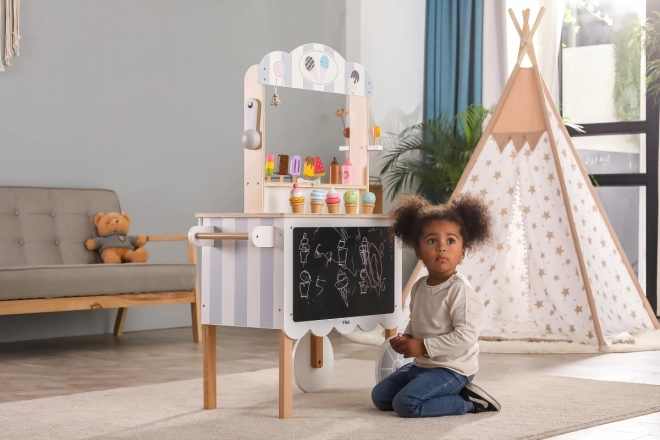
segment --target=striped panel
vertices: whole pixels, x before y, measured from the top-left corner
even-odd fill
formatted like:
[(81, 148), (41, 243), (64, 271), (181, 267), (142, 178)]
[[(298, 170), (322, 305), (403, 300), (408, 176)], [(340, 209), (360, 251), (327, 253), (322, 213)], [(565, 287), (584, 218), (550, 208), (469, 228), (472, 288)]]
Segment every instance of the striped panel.
[[(261, 272), (261, 259), (260, 254), (262, 249), (255, 246), (250, 242), (247, 248), (247, 261), (245, 262), (246, 284), (246, 299), (245, 303), (246, 323), (247, 327), (260, 327), (260, 319), (261, 313), (260, 300), (261, 280), (264, 276), (258, 276)], [(246, 227), (249, 232), (253, 231), (256, 227), (261, 225), (260, 219), (255, 218), (246, 219)], [(253, 276), (247, 276), (248, 271)]]
[[(234, 312), (234, 326), (247, 326), (248, 304), (248, 267), (251, 263), (248, 259), (248, 244), (253, 247), (252, 243), (245, 240), (238, 240), (234, 242), (234, 290), (233, 294)], [(238, 218), (234, 220), (235, 226), (234, 231), (243, 232), (251, 232), (248, 228), (248, 219), (244, 218)], [(223, 296), (229, 292), (223, 292)]]
[[(222, 240), (222, 263), (219, 267), (222, 273), (221, 295), (222, 309), (221, 319), (222, 325), (234, 325), (234, 303), (235, 281), (235, 241), (231, 240)], [(222, 218), (220, 232), (236, 232), (235, 225), (235, 219), (231, 218)], [(212, 270), (219, 270), (213, 266)]]
[(284, 219), (278, 218), (274, 224), (276, 233), (275, 240), (275, 248), (271, 250), (272, 259), (278, 262), (273, 264), (273, 284), (272, 298), (273, 303), (272, 308), (272, 312), (273, 328), (279, 329), (283, 329), (283, 312), (284, 306), (283, 302), (284, 290), (284, 237), (278, 234), (284, 235)]
[[(250, 241), (216, 240), (216, 247), (206, 248), (210, 251), (201, 255), (209, 261), (202, 261), (202, 278), (207, 279), (208, 303), (208, 319), (203, 322), (215, 325), (237, 326), (259, 328), (277, 328), (279, 312), (273, 296), (276, 289), (275, 248), (258, 248)], [(211, 219), (211, 223), (220, 232), (252, 232), (256, 226), (274, 226), (273, 218), (224, 218), (222, 219)]]
[[(260, 261), (260, 300), (259, 304), (260, 310), (260, 328), (275, 328), (273, 318), (275, 282), (274, 271), (275, 273), (274, 248), (260, 248), (260, 253), (259, 257)], [(273, 226), (274, 222), (272, 218), (262, 219), (261, 226)]]

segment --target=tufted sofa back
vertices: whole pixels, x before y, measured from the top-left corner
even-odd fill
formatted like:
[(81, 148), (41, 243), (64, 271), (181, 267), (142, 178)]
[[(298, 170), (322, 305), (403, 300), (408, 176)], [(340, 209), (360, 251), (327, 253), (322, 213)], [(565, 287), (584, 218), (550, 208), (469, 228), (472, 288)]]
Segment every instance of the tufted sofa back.
[(83, 244), (89, 238), (97, 236), (93, 218), (99, 212), (121, 212), (117, 194), (110, 190), (21, 187), (0, 187), (0, 267), (35, 266), (66, 264), (83, 264), (100, 263), (99, 253), (88, 251)]

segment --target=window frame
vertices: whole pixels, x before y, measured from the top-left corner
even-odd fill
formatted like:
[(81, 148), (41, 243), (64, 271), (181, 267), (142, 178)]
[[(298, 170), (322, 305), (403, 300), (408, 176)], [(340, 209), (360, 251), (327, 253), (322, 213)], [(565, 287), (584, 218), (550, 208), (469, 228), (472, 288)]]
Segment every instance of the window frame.
[[(593, 184), (603, 187), (623, 187), (627, 186), (646, 187), (646, 297), (654, 312), (658, 314), (657, 280), (658, 272), (658, 227), (659, 205), (659, 179), (658, 175), (659, 161), (658, 151), (660, 142), (660, 108), (647, 94), (646, 99), (646, 120), (640, 121), (631, 121), (582, 124), (584, 134), (570, 127), (566, 127), (571, 137), (631, 134), (646, 134), (646, 173), (632, 173), (600, 174), (590, 175)], [(654, 12), (660, 10), (660, 0), (646, 0), (646, 19), (657, 17)], [(560, 41), (559, 60), (559, 95), (562, 96), (562, 49)], [(660, 58), (658, 54), (652, 57), (647, 54), (647, 63)]]

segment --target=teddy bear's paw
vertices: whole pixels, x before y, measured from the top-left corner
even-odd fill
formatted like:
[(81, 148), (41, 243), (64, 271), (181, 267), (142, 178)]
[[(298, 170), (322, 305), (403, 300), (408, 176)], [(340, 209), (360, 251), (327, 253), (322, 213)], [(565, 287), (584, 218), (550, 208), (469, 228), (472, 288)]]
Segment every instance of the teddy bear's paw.
[(136, 247), (140, 247), (144, 246), (147, 242), (146, 236), (142, 235), (138, 235), (136, 241), (135, 245)]
[(89, 239), (85, 242), (85, 246), (87, 250), (94, 250), (97, 248), (93, 239)]

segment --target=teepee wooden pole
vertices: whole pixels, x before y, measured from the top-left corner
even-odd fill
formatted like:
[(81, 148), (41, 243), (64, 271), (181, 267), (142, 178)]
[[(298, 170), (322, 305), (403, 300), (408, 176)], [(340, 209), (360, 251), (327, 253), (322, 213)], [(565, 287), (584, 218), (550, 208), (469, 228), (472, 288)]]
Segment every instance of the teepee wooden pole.
[(546, 9), (545, 7), (541, 7), (531, 31), (531, 33), (532, 37), (535, 33), (537, 29), (540, 24), (542, 18)]
[(537, 88), (543, 108), (542, 112), (546, 129), (548, 135), (562, 194), (564, 205), (569, 223), (572, 239), (576, 252), (589, 307), (591, 312), (592, 320), (600, 350), (605, 352), (607, 345), (603, 336), (593, 294), (591, 284), (587, 272), (583, 253), (579, 241), (579, 237), (575, 225), (575, 221), (568, 196), (565, 179), (561, 165), (555, 139), (553, 133), (547, 109), (545, 107), (546, 98), (544, 93), (543, 82), (532, 48), (530, 52), (534, 58), (532, 59), (535, 79), (537, 83)]
[(512, 8), (508, 9), (509, 14), (520, 37), (522, 37), (522, 30), (517, 19), (513, 10)]
[[(523, 16), (524, 20), (522, 30), (519, 24), (512, 9), (509, 9), (509, 13), (513, 20), (516, 28), (521, 38), (521, 41), (518, 56), (516, 64), (519, 65), (521, 64), (525, 54), (527, 53), (533, 64), (536, 64), (535, 54), (531, 55), (534, 51), (532, 41), (534, 35), (540, 23), (546, 8), (542, 7), (531, 30), (529, 27), (529, 21), (530, 9), (523, 11)], [(533, 56), (535, 60), (531, 60)]]
[[(625, 266), (635, 286), (646, 311), (647, 311), (655, 329), (660, 329), (660, 325), (655, 313), (649, 303), (636, 275), (635, 274), (629, 261), (607, 216), (599, 198), (595, 190), (579, 156), (564, 125), (561, 123), (561, 129), (568, 142), (569, 146), (583, 177), (586, 181), (592, 196), (613, 240), (617, 250), (622, 259)], [(550, 93), (545, 84), (543, 84), (544, 88), (544, 92), (548, 99), (552, 99)], [(556, 119), (561, 120), (558, 110), (553, 105), (553, 111)]]

